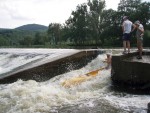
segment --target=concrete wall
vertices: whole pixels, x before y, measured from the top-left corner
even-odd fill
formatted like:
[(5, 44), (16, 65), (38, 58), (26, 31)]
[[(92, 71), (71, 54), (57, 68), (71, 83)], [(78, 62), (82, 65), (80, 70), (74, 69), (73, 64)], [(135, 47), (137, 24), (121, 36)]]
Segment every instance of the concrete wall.
[(71, 65), (72, 65), (72, 69), (78, 69), (86, 65), (87, 65), (88, 62), (93, 59), (97, 56), (99, 52), (96, 50), (93, 50), (89, 51), (82, 51), (73, 55), (62, 58), (54, 61), (48, 62), (44, 64), (37, 66), (33, 67), (29, 69), (18, 71), (11, 73), (6, 74), (3, 78), (0, 78), (0, 84), (7, 83), (11, 83), (17, 81), (18, 79), (27, 80), (31, 80), (29, 79), (35, 80), (40, 82), (43, 81), (47, 80), (51, 78), (60, 74), (66, 73), (66, 72), (70, 71), (68, 67)]
[[(113, 83), (118, 85), (121, 86), (129, 87), (133, 88), (142, 89), (150, 88), (150, 62), (146, 62), (132, 61), (129, 59), (133, 59), (131, 58), (137, 56), (137, 53), (135, 52), (133, 53), (132, 53), (125, 55), (120, 55), (112, 56), (112, 67), (111, 74)], [(143, 55), (150, 56), (150, 52), (143, 52)]]

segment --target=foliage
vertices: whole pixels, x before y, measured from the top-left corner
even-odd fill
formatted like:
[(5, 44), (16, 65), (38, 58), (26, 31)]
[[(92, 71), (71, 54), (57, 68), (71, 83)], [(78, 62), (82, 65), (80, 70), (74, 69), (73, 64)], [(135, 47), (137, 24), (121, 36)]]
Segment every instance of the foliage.
[(58, 43), (59, 41), (60, 43), (61, 37), (60, 39), (61, 35), (61, 24), (55, 23), (51, 23), (49, 26), (48, 31), (47, 32), (51, 42), (53, 42), (51, 43), (57, 45)]
[(73, 11), (70, 18), (66, 21), (66, 26), (68, 26), (64, 28), (67, 28), (66, 31), (67, 29), (69, 34), (68, 35), (69, 37), (67, 38), (69, 38), (77, 44), (83, 44), (87, 36), (86, 37), (87, 33), (87, 17), (86, 19), (87, 15), (87, 6), (84, 4), (80, 5), (78, 5), (76, 11)]
[[(33, 47), (52, 47), (50, 48), (59, 47), (66, 47), (67, 45), (80, 46), (89, 46), (112, 47), (121, 47), (122, 45), (122, 31), (121, 26), (123, 21), (122, 19), (124, 15), (128, 16), (130, 20), (134, 23), (134, 21), (139, 20), (140, 20), (142, 24), (143, 24), (145, 29), (144, 40), (144, 45), (148, 47), (150, 44), (150, 3), (148, 2), (143, 2), (140, 0), (120, 0), (120, 2), (118, 5), (118, 9), (116, 10), (110, 9), (106, 9), (105, 6), (105, 0), (87, 0), (87, 3), (79, 4), (76, 8), (76, 10), (71, 13), (70, 17), (66, 20), (65, 24), (62, 25), (58, 23), (50, 23), (48, 27), (40, 25), (32, 24), (27, 25), (19, 27), (15, 29), (0, 29), (0, 46), (4, 46)], [(132, 45), (136, 46), (136, 44), (135, 31), (132, 35), (132, 39), (131, 41)]]
[(145, 47), (149, 47), (150, 45), (150, 30), (146, 30), (144, 36), (144, 45)]

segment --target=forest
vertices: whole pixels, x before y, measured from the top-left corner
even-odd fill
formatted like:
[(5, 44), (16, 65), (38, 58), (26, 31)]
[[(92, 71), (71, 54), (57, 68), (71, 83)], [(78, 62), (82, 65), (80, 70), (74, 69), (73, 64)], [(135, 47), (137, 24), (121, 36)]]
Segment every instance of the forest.
[[(50, 23), (47, 29), (42, 30), (38, 30), (24, 29), (26, 30), (18, 29), (0, 29), (0, 46), (3, 47), (37, 47), (60, 48), (65, 48), (78, 47), (87, 46), (92, 47), (90, 46), (99, 47), (122, 47), (122, 30), (121, 26), (123, 21), (123, 16), (128, 16), (130, 20), (134, 23), (137, 19), (138, 20), (143, 24), (145, 30), (144, 37), (144, 47), (149, 47), (150, 45), (150, 3), (148, 2), (143, 2), (140, 0), (120, 0), (117, 10), (110, 9), (106, 9), (106, 5), (105, 0), (87, 0), (87, 3), (79, 4), (76, 8), (76, 10), (72, 12), (64, 24), (56, 23)], [(133, 32), (131, 37), (131, 46), (136, 46), (136, 43), (135, 32)]]

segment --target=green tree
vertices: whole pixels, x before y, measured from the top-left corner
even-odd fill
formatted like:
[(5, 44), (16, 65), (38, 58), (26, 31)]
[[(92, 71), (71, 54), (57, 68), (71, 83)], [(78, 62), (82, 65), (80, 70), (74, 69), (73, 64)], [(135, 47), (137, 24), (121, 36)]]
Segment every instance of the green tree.
[(43, 45), (44, 43), (43, 38), (40, 32), (38, 32), (35, 34), (34, 41), (34, 45)]
[(53, 44), (57, 45), (59, 41), (60, 43), (61, 39), (61, 32), (62, 28), (61, 24), (55, 23), (51, 23), (50, 25), (49, 23), (48, 31), (47, 32), (50, 39)]
[(122, 35), (121, 26), (120, 22), (121, 23), (120, 17), (120, 13), (118, 13), (118, 12), (111, 9), (107, 9), (109, 10), (104, 10), (102, 16), (102, 20), (101, 18), (102, 22), (101, 26), (102, 28), (102, 32), (101, 37), (102, 37), (101, 39), (103, 43), (104, 41), (104, 45), (113, 45), (117, 46), (115, 45), (120, 45), (120, 38)]
[(0, 46), (8, 46), (9, 45), (9, 41), (1, 36), (0, 37)]
[(141, 0), (120, 0), (120, 2), (118, 6), (118, 12), (121, 12), (122, 13), (122, 17), (125, 15), (129, 17), (132, 22), (133, 20), (133, 22), (137, 20), (140, 20), (143, 25), (146, 26), (147, 26), (148, 22), (149, 24), (150, 16), (150, 3), (146, 2), (143, 2), (142, 4)]
[(32, 44), (32, 37), (30, 36), (26, 36), (24, 39), (24, 45), (31, 46)]
[(144, 45), (145, 47), (149, 47), (150, 45), (150, 30), (146, 30), (144, 34)]
[(142, 3), (141, 3), (137, 10), (136, 15), (137, 15), (137, 19), (140, 20), (145, 27), (146, 28), (148, 28), (148, 25), (150, 21), (150, 3), (146, 2)]
[[(66, 28), (66, 29), (68, 32), (68, 34), (71, 34), (67, 36), (69, 36), (69, 38), (75, 42), (77, 44), (84, 44), (85, 41), (87, 36), (87, 5), (85, 4), (80, 4), (82, 5), (78, 5), (76, 9), (76, 11), (72, 11), (71, 16), (66, 22), (67, 27)], [(70, 30), (72, 32), (69, 32), (69, 30), (67, 30), (68, 27)]]
[(95, 41), (97, 44), (99, 43), (103, 44), (103, 41), (101, 35), (103, 30), (102, 23), (102, 16), (105, 6), (105, 1), (103, 0), (88, 0), (89, 11), (88, 16), (88, 21), (89, 27), (88, 27), (90, 30), (91, 36)]

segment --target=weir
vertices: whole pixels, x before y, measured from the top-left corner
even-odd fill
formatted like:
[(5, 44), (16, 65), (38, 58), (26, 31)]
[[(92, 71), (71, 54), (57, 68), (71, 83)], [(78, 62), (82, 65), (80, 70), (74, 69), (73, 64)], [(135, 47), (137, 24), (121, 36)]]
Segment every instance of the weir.
[[(43, 82), (37, 82), (32, 79), (33, 74), (28, 74), (29, 78), (25, 81), (20, 80), (11, 84), (0, 84), (0, 109), (1, 113), (6, 113), (11, 112), (15, 113), (20, 112), (28, 112), (32, 113), (36, 111), (37, 112), (43, 112), (47, 113), (52, 112), (61, 112), (59, 113), (76, 112), (84, 113), (86, 112), (121, 113), (125, 112), (146, 113), (147, 111), (147, 106), (149, 110), (150, 109), (149, 105), (146, 104), (150, 102), (150, 95), (140, 94), (134, 94), (113, 90), (110, 73), (110, 69), (106, 70), (100, 71), (97, 76), (81, 84), (67, 88), (62, 87), (62, 83), (65, 81), (75, 77), (79, 77), (84, 74), (90, 71), (106, 66), (106, 63), (103, 62), (106, 57), (106, 55), (102, 53), (111, 51), (113, 55), (118, 54), (123, 50), (100, 50), (96, 51), (91, 49), (91, 56), (94, 55), (94, 56), (88, 60), (87, 55), (87, 51), (83, 50), (84, 55), (78, 58), (77, 57), (82, 50), (73, 51), (69, 50), (52, 50), (46, 49), (46, 51), (43, 49), (38, 50), (38, 49), (27, 50), (21, 49), (13, 49), (14, 51), (12, 54), (12, 50), (5, 49), (0, 51), (0, 53), (6, 52), (11, 54), (2, 55), (0, 56), (1, 60), (5, 59), (6, 61), (1, 61), (1, 64), (5, 64), (9, 61), (8, 64), (17, 64), (18, 61), (22, 62), (23, 61), (22, 65), (18, 64), (22, 69), (23, 64), (25, 64), (24, 71), (27, 70), (26, 67), (33, 65), (32, 63), (39, 62), (35, 64), (41, 64), (39, 65), (34, 65), (35, 67), (30, 68), (30, 69), (38, 67), (38, 68), (40, 72), (40, 65), (42, 68), (44, 64), (57, 61), (63, 57), (68, 58), (62, 67), (66, 65), (65, 71), (70, 71), (59, 75), (49, 73), (43, 76), (49, 78), (52, 76), (57, 75), (51, 79), (47, 80)], [(88, 64), (78, 70), (69, 70), (74, 68), (74, 66), (77, 68), (77, 65), (71, 65), (72, 61), (67, 57), (74, 56), (76, 60), (76, 64), (80, 64), (80, 59)], [(54, 68), (54, 71), (60, 71), (59, 65)], [(135, 58), (136, 55), (130, 58), (134, 61), (138, 61)], [(19, 55), (11, 59), (13, 55)], [(17, 76), (15, 80), (19, 79), (20, 76)], [(145, 58), (148, 56), (143, 56), (145, 57), (143, 61), (146, 62)], [(5, 66), (2, 65), (1, 66), (4, 70)], [(43, 57), (48, 54), (48, 57)], [(35, 54), (32, 52), (36, 50)], [(40, 53), (42, 55), (36, 54), (36, 53)], [(28, 57), (34, 55), (35, 57)], [(92, 62), (89, 60), (93, 58)], [(50, 72), (54, 72), (53, 71), (52, 68)], [(36, 79), (39, 77), (35, 75)], [(15, 65), (11, 67), (16, 67)], [(27, 56), (29, 59), (26, 59)], [(97, 57), (95, 58), (95, 54)], [(20, 72), (24, 70), (20, 70)], [(43, 59), (36, 59), (41, 58)], [(49, 69), (46, 70), (49, 71)]]
[(137, 52), (129, 53), (131, 54), (121, 55), (116, 55), (112, 56), (112, 67), (111, 74), (113, 83), (118, 86), (129, 88), (135, 89), (139, 89), (143, 90), (146, 89), (150, 89), (150, 52), (148, 51), (144, 51), (143, 54), (143, 59), (139, 60), (135, 57), (139, 54)]
[[(94, 50), (81, 50), (81, 51), (72, 55), (68, 56), (52, 61), (47, 60), (47, 61), (39, 65), (31, 66), (28, 64), (30, 68), (21, 69), (17, 70), (14, 72), (6, 73), (0, 76), (0, 84), (9, 83), (11, 83), (17, 81), (18, 79), (27, 80), (34, 80), (40, 82), (48, 80), (53, 77), (58, 75), (61, 74), (68, 72), (75, 69), (78, 69), (86, 65), (87, 65), (87, 63), (96, 57), (102, 51)], [(71, 65), (71, 69), (69, 68)]]

